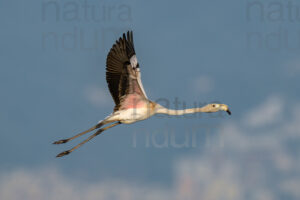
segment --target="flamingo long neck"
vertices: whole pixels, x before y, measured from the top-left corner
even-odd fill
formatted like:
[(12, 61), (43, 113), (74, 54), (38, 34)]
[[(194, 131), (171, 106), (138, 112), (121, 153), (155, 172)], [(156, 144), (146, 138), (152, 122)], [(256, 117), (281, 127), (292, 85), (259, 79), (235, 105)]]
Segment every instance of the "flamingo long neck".
[(179, 115), (190, 114), (200, 112), (212, 112), (211, 110), (207, 109), (207, 107), (192, 108), (180, 110), (175, 110), (166, 108), (162, 106), (159, 106), (159, 107), (156, 111), (157, 114), (161, 114), (174, 115)]

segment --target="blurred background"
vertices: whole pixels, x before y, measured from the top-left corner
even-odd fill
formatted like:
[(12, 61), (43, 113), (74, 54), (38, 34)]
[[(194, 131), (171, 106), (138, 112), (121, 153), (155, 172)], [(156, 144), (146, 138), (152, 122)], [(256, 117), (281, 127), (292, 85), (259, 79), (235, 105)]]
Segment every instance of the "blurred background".
[[(69, 199), (76, 200), (113, 199), (126, 200), (155, 199), (252, 200), (300, 199), (300, 105), (299, 101), (300, 49), (300, 2), (295, 0), (286, 1), (282, 0), (205, 1), (193, 0), (188, 1), (88, 0), (58, 0), (26, 1), (17, 0), (13, 1), (0, 1), (0, 103), (0, 200), (52, 200)], [(114, 104), (107, 88), (105, 77), (105, 64), (107, 53), (115, 41), (127, 30), (133, 30), (135, 47), (142, 72), (142, 80), (149, 98), (171, 108), (183, 109), (211, 102), (221, 102), (229, 105), (233, 114), (229, 116), (225, 113), (203, 114), (173, 117), (159, 115), (135, 124), (118, 126), (97, 137), (66, 157), (54, 158), (57, 154), (72, 147), (85, 138), (81, 138), (64, 145), (52, 145), (53, 141), (71, 136), (94, 125), (112, 112)]]

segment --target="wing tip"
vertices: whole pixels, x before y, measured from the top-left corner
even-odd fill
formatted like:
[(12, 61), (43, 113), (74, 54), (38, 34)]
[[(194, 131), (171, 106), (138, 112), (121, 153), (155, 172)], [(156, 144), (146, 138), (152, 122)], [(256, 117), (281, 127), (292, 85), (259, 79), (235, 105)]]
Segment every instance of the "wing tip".
[[(128, 57), (130, 58), (134, 55), (136, 54), (135, 51), (133, 39), (133, 32), (132, 30), (129, 30), (126, 32), (126, 36), (128, 37), (125, 37), (126, 47), (126, 52)], [(123, 38), (125, 34), (125, 33), (123, 33)]]

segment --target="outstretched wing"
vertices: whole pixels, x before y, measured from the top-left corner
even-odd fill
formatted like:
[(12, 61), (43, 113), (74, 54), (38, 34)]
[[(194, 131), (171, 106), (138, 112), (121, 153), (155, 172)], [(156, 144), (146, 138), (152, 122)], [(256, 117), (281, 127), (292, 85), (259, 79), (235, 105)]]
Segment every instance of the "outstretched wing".
[(141, 81), (141, 77), (139, 65), (136, 56), (134, 48), (133, 38), (132, 31), (127, 31), (127, 38), (124, 32), (122, 39), (121, 37), (113, 46), (108, 54), (106, 62), (106, 78), (110, 92), (113, 98), (117, 108), (120, 104), (121, 98), (128, 94), (136, 94), (141, 96), (147, 98)]

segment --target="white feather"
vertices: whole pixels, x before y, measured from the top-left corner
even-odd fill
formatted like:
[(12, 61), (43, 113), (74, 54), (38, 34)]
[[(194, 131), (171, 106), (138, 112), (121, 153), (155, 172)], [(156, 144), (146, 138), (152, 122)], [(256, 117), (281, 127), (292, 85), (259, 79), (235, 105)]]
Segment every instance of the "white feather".
[(136, 68), (138, 63), (136, 56), (137, 55), (133, 55), (130, 59), (130, 61), (132, 68)]

